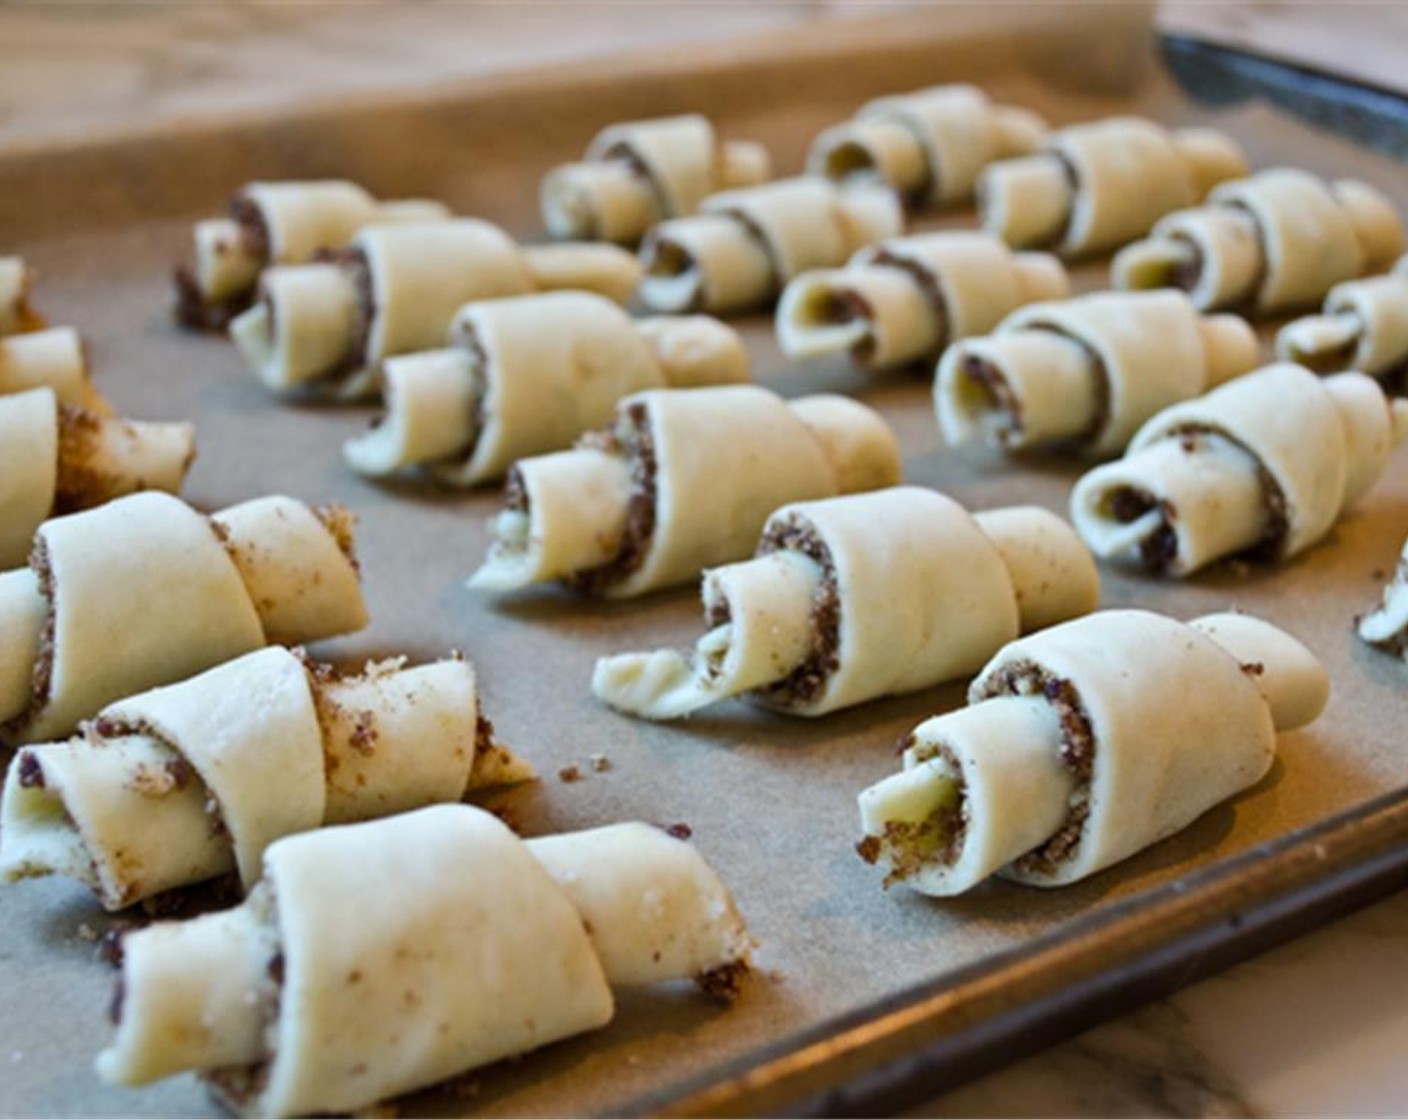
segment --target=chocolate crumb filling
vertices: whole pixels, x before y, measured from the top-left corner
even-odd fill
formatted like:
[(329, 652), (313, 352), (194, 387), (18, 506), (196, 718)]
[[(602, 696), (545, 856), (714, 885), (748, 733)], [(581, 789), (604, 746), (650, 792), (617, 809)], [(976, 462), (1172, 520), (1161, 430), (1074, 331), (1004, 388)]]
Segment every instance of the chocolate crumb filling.
[(732, 1004), (739, 998), (744, 980), (749, 974), (751, 970), (747, 960), (735, 960), (702, 973), (695, 978), (698, 986), (707, 996), (724, 1004)]
[(662, 828), (667, 834), (679, 840), (686, 841), (690, 839), (693, 835), (692, 829), (688, 824), (681, 822), (677, 822)]
[(1169, 502), (1157, 498), (1142, 489), (1131, 486), (1121, 486), (1110, 495), (1110, 514), (1121, 524), (1132, 523), (1151, 511), (1157, 510), (1161, 518), (1159, 525), (1139, 542), (1140, 563), (1148, 570), (1161, 574), (1169, 570), (1178, 553), (1177, 534), (1172, 525), (1177, 513)]
[[(871, 323), (875, 321), (874, 308), (858, 291), (848, 288), (840, 290), (831, 290), (827, 292), (820, 310), (821, 316), (828, 324), (843, 325), (859, 320)], [(876, 347), (873, 330), (859, 339), (851, 346), (851, 355), (858, 364), (869, 365)]]
[(961, 365), (962, 374), (969, 383), (981, 391), (985, 409), (999, 411), (1006, 419), (1006, 424), (992, 429), (999, 445), (1005, 449), (1012, 448), (1020, 439), (1025, 427), (1022, 404), (997, 366), (974, 353), (965, 353)]
[(1191, 238), (1175, 233), (1171, 239), (1187, 249), (1189, 254), (1187, 258), (1170, 268), (1167, 277), (1167, 285), (1190, 293), (1198, 286), (1206, 266), (1206, 261), (1200, 246)]
[(1066, 817), (1058, 831), (1042, 845), (1015, 861), (1014, 866), (1025, 875), (1052, 876), (1061, 863), (1069, 858), (1080, 842), (1089, 813), (1090, 784), (1096, 747), (1094, 731), (1081, 697), (1073, 682), (1050, 672), (1035, 662), (1021, 661), (1004, 666), (985, 681), (980, 693), (971, 702), (1006, 696), (1041, 696), (1047, 701), (1060, 723), (1060, 760), (1078, 781)]
[(868, 864), (874, 864), (884, 855), (889, 868), (882, 885), (886, 888), (913, 877), (934, 864), (951, 867), (961, 851), (969, 828), (971, 809), (961, 766), (951, 749), (945, 744), (927, 744), (919, 750), (920, 762), (936, 759), (944, 763), (955, 778), (959, 793), (953, 801), (940, 804), (920, 821), (886, 821), (881, 836), (867, 836), (855, 846), (857, 852)]
[(347, 507), (337, 503), (333, 503), (328, 505), (313, 507), (311, 511), (333, 538), (338, 549), (348, 561), (354, 572), (360, 574), (360, 564), (356, 553), (355, 538), (356, 515)]
[(102, 467), (102, 430), (104, 422), (97, 414), (83, 407), (60, 403), (58, 411), (57, 469), (53, 513), (57, 516), (96, 506), (116, 495), (122, 481), (120, 477)]
[[(320, 250), (314, 257), (314, 263), (329, 263), (339, 266), (351, 280), (355, 295), (354, 305), (355, 314), (345, 358), (326, 371), (315, 380), (321, 384), (334, 384), (344, 381), (366, 368), (372, 327), (377, 311), (377, 307), (371, 270), (365, 254), (359, 247)], [(272, 319), (273, 309), (271, 303), (270, 314)]]
[(464, 465), (473, 457), (488, 421), (488, 378), (489, 358), (470, 319), (461, 319), (456, 322), (450, 341), (466, 351), (470, 357), (471, 419), (472, 431), (467, 443), (445, 459), (446, 464)]
[[(173, 282), (176, 294), (175, 317), (181, 325), (204, 331), (223, 331), (232, 319), (252, 305), (258, 289), (257, 279), (246, 288), (231, 293), (222, 300), (211, 300), (201, 291), (193, 270), (185, 265), (173, 269)], [(238, 193), (230, 202), (229, 214), (239, 227), (238, 237), (244, 250), (268, 265), (270, 256), (270, 237), (263, 213), (253, 200)]]
[(54, 607), (55, 590), (54, 579), (43, 534), (37, 534), (30, 553), (29, 566), (35, 573), (38, 592), (45, 605), (45, 615), (36, 658), (32, 669), (29, 702), (24, 711), (0, 725), (0, 743), (20, 737), (28, 726), (37, 719), (48, 702), (51, 688), (56, 638), (56, 625)]
[(42, 790), (47, 786), (42, 766), (37, 756), (29, 751), (23, 751), (20, 755), (18, 767), (18, 781), (21, 788)]
[(784, 679), (756, 690), (769, 703), (784, 708), (802, 707), (816, 700), (822, 693), (830, 676), (839, 669), (841, 606), (837, 573), (828, 548), (813, 525), (796, 513), (770, 523), (757, 549), (758, 557), (784, 550), (799, 553), (814, 561), (821, 569), (821, 577), (812, 597), (811, 612), (812, 647), (806, 659)]
[[(653, 540), (657, 513), (658, 463), (653, 433), (646, 404), (636, 401), (628, 405), (609, 431), (588, 434), (577, 446), (592, 447), (625, 456), (630, 468), (630, 495), (628, 499), (626, 524), (617, 554), (603, 565), (575, 573), (566, 580), (569, 586), (586, 593), (598, 593), (623, 581), (637, 571), (644, 562)], [(523, 481), (519, 478), (516, 485), (521, 488)], [(515, 484), (511, 473), (509, 486)]]

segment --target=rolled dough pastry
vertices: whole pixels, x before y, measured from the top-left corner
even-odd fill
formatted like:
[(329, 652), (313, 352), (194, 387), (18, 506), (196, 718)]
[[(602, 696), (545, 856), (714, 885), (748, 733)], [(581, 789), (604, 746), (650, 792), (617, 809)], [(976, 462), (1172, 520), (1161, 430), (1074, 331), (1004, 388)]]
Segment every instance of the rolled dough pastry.
[(982, 90), (967, 84), (950, 84), (875, 99), (862, 107), (853, 119), (827, 129), (815, 138), (807, 159), (807, 171), (842, 183), (879, 182), (897, 191), (913, 206), (949, 207), (971, 199), (980, 171), (994, 160), (1026, 155), (1035, 150), (1048, 130), (1045, 120), (1029, 110), (993, 103)]
[(42, 741), (65, 735), (113, 701), (156, 686), (177, 681), (272, 642), (297, 645), (353, 631), (367, 624), (352, 546), (350, 514), (336, 508), (316, 512), (295, 499), (274, 496), (243, 503), (206, 517), (171, 495), (150, 491), (115, 500), (101, 507), (45, 521), (36, 532), (27, 567), (0, 574), (0, 738), (9, 743)]
[(529, 779), (533, 769), (494, 740), (491, 725), (481, 718), (473, 668), (460, 657), (408, 668), (402, 659), (369, 665), (361, 675), (345, 677), (280, 646), (269, 646), (187, 679), (106, 706), (77, 739), (22, 748), (11, 763), (0, 814), (0, 875), (7, 881), (58, 874), (84, 881), (109, 911), (235, 870), (246, 890), (260, 877), (263, 851), (279, 837), (329, 824), (377, 818), (435, 803), (459, 801), (472, 790)]
[(886, 869), (888, 879), (929, 895), (948, 896), (963, 892), (993, 874), (1038, 886), (1059, 886), (1090, 876), (1183, 828), (1212, 807), (1260, 781), (1272, 764), (1276, 734), (1316, 719), (1328, 700), (1329, 678), (1305, 646), (1268, 623), (1242, 614), (1216, 614), (1185, 624), (1143, 610), (1101, 611), (1010, 643), (987, 664), (969, 689), (969, 707), (919, 724), (907, 741), (902, 771), (860, 793), (861, 857)]
[(1033, 301), (1062, 299), (1070, 294), (1069, 278), (1057, 258), (1041, 253), (1012, 253), (1001, 241), (982, 233), (943, 232), (902, 237), (860, 250), (842, 269), (814, 270), (795, 277), (784, 289), (776, 313), (776, 336), (783, 353), (794, 359), (848, 351), (860, 365), (880, 369), (936, 359), (942, 350), (961, 339), (991, 332), (1006, 315)]
[(502, 478), (515, 460), (568, 447), (583, 433), (609, 422), (618, 399), (645, 389), (745, 382), (749, 377), (748, 356), (736, 331), (719, 321), (702, 316), (634, 320), (605, 297), (585, 292), (557, 292), (470, 303), (458, 311), (449, 330), (450, 348), (391, 358), (384, 364), (386, 413), (371, 431), (345, 445), (346, 460), (361, 473), (380, 477), (408, 468), (423, 468), (438, 481), (454, 486), (470, 486)]
[(1402, 257), (1388, 275), (1340, 283), (1329, 291), (1321, 314), (1303, 317), (1283, 326), (1276, 336), (1277, 358), (1297, 362), (1318, 373), (1353, 370), (1380, 377), (1408, 365), (1408, 256)]
[(51, 389), (62, 403), (80, 406), (103, 415), (110, 415), (112, 410), (92, 384), (83, 342), (77, 331), (70, 327), (46, 328), (0, 338), (0, 396), (43, 387)]
[(981, 226), (1015, 248), (1043, 248), (1070, 258), (1093, 255), (1115, 249), (1146, 234), (1162, 216), (1199, 203), (1216, 184), (1248, 174), (1248, 166), (1239, 145), (1220, 132), (1198, 128), (1170, 130), (1153, 121), (1136, 117), (1114, 117), (1055, 131), (1045, 137), (1042, 150), (1031, 155), (993, 163), (982, 172), (976, 189)]
[(633, 247), (657, 221), (694, 214), (705, 197), (721, 190), (757, 185), (771, 176), (771, 159), (761, 144), (736, 141), (719, 142), (711, 122), (699, 113), (614, 124), (602, 130), (589, 144), (583, 161), (562, 165), (549, 172), (543, 180), (540, 201), (544, 225), (554, 237), (582, 240), (602, 240)]
[(94, 507), (115, 498), (146, 489), (178, 493), (195, 453), (194, 427), (187, 423), (145, 423), (105, 417), (75, 405), (61, 404), (51, 388), (39, 388), (0, 397), (0, 571), (25, 564), (37, 528), (48, 517)]
[(1091, 611), (1099, 601), (1099, 582), (1094, 562), (1065, 521), (1036, 507), (1016, 507), (971, 515), (949, 498), (930, 489), (899, 487), (879, 491), (787, 505), (768, 518), (755, 558), (705, 572), (702, 592), (709, 631), (688, 654), (671, 650), (616, 655), (597, 661), (592, 689), (601, 701), (628, 714), (654, 719), (674, 719), (739, 694), (790, 714), (816, 716), (887, 695), (922, 689), (976, 670), (1002, 645), (1024, 632)]
[(584, 437), (574, 450), (520, 460), (509, 473), (505, 508), (492, 523), (494, 538), (483, 566), (469, 579), (470, 586), (501, 592), (551, 580), (564, 580), (579, 590), (614, 597), (628, 597), (687, 581), (707, 567), (747, 557), (770, 513), (789, 502), (882, 488), (898, 482), (901, 464), (896, 438), (881, 418), (867, 407), (840, 396), (812, 396), (789, 402), (758, 386), (645, 391), (619, 402), (613, 427)]
[(1405, 542), (1395, 572), (1384, 588), (1379, 606), (1357, 622), (1357, 632), (1363, 640), (1398, 657), (1408, 659), (1408, 542)]
[(1030, 305), (1009, 316), (992, 334), (959, 342), (941, 357), (935, 378), (934, 393), (939, 430), (949, 447), (981, 440), (1007, 451), (1060, 445), (1094, 457), (1120, 453), (1139, 426), (1164, 407), (1196, 396), (1257, 366), (1260, 346), (1254, 329), (1233, 315), (1200, 316), (1184, 293), (1169, 290), (1147, 293), (1099, 293), (1061, 302)]
[(647, 308), (659, 312), (705, 311), (718, 314), (743, 311), (770, 304), (791, 279), (808, 270), (838, 267), (861, 247), (901, 234), (904, 219), (897, 195), (885, 186), (869, 185), (841, 188), (820, 177), (798, 177), (712, 195), (703, 202), (697, 215), (660, 222), (646, 236), (639, 251), (644, 272), (637, 295)]
[(1262, 316), (1318, 303), (1339, 283), (1384, 269), (1407, 248), (1403, 220), (1388, 197), (1357, 179), (1326, 182), (1300, 169), (1278, 168), (1217, 186), (1204, 206), (1171, 214), (1157, 223), (1149, 237), (1122, 250), (1112, 263), (1112, 285), (1122, 289), (1177, 287), (1187, 291), (1200, 311), (1240, 308)]
[(596, 290), (621, 303), (630, 297), (639, 277), (639, 265), (628, 252), (611, 245), (575, 244), (521, 248), (499, 227), (477, 219), (462, 218), (364, 227), (349, 246), (324, 262), (268, 269), (261, 278), (259, 300), (230, 323), (230, 333), (253, 370), (272, 390), (348, 400), (376, 394), (380, 364), (387, 358), (441, 346), (454, 315), (465, 303), (556, 288)]
[(1343, 373), (1322, 380), (1296, 364), (1280, 363), (1239, 378), (1197, 399), (1171, 406), (1149, 420), (1134, 436), (1123, 459), (1094, 468), (1077, 482), (1071, 498), (1072, 520), (1086, 543), (1100, 558), (1138, 565), (1159, 574), (1185, 576), (1223, 557), (1248, 554), (1280, 560), (1294, 555), (1321, 540), (1341, 514), (1379, 479), (1393, 447), (1408, 434), (1408, 402), (1387, 399), (1377, 383), (1361, 373)]
[(44, 326), (44, 320), (34, 312), (30, 304), (31, 273), (23, 259), (16, 256), (0, 256), (0, 337), (12, 334), (40, 329)]
[(320, 251), (344, 248), (364, 226), (402, 221), (430, 221), (450, 217), (447, 207), (424, 199), (380, 202), (362, 187), (346, 180), (251, 182), (232, 197), (227, 217), (196, 222), (193, 232), (194, 268), (180, 267), (175, 271), (177, 319), (189, 326), (219, 330), (253, 301), (261, 272), (270, 266), (311, 262)]
[(182, 923), (160, 923), (125, 938), (116, 1035), (96, 1063), (104, 1079), (133, 1086), (186, 1070), (199, 1070), (229, 1104), (248, 1116), (343, 1113), (606, 1024), (615, 1012), (610, 986), (740, 974), (748, 968), (750, 938), (726, 888), (692, 846), (648, 825), (628, 824), (523, 842), (494, 816), (466, 805), (441, 805), (387, 819), (305, 833), (277, 841), (266, 851), (264, 877), (241, 907)]

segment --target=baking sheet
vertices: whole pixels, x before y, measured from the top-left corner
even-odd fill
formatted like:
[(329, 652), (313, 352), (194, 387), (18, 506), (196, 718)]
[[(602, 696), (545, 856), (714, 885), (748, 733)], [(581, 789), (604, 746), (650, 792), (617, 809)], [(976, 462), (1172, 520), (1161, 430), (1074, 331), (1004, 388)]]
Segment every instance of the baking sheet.
[[(1138, 18), (1105, 8), (1095, 29), (1064, 12), (985, 24), (958, 8), (949, 23), (916, 16), (837, 40), (802, 34), (694, 57), (657, 55), (608, 69), (558, 70), (386, 104), (353, 103), (275, 122), (202, 123), (156, 135), (98, 139), (80, 148), (0, 153), (0, 247), (27, 255), (40, 272), (36, 301), (55, 323), (74, 322), (90, 337), (97, 382), (128, 415), (196, 419), (201, 447), (186, 496), (210, 509), (273, 490), (353, 508), (373, 626), (316, 652), (348, 662), (400, 652), (424, 659), (462, 648), (479, 667), (487, 710), (504, 738), (536, 763), (544, 779), (502, 799), (524, 830), (535, 835), (626, 818), (689, 823), (697, 843), (731, 886), (758, 940), (759, 977), (736, 1007), (722, 1011), (687, 989), (624, 994), (613, 1026), (399, 1103), (403, 1115), (610, 1113), (631, 1099), (1072, 923), (1137, 892), (1175, 879), (1404, 784), (1399, 730), (1408, 713), (1404, 668), (1353, 639), (1352, 617), (1372, 606), (1408, 529), (1408, 448), (1396, 452), (1388, 475), (1321, 546), (1282, 569), (1222, 569), (1180, 586), (1104, 570), (1104, 606), (1147, 606), (1184, 618), (1234, 605), (1270, 618), (1307, 641), (1327, 663), (1335, 686), (1330, 709), (1311, 729), (1282, 737), (1279, 762), (1259, 786), (1162, 844), (1087, 882), (1052, 894), (995, 882), (949, 903), (879, 888), (879, 874), (855, 857), (855, 792), (896, 768), (895, 741), (923, 718), (962, 704), (963, 682), (804, 723), (730, 704), (668, 728), (630, 721), (596, 705), (587, 686), (594, 658), (611, 651), (692, 642), (701, 629), (697, 594), (690, 587), (634, 603), (588, 603), (549, 589), (496, 603), (461, 586), (482, 556), (496, 492), (460, 495), (364, 481), (342, 466), (339, 448), (375, 411), (277, 405), (219, 340), (180, 333), (169, 321), (168, 265), (183, 254), (190, 218), (219, 210), (230, 187), (257, 175), (353, 173), (381, 192), (433, 193), (531, 236), (536, 179), (610, 119), (696, 107), (715, 113), (727, 133), (771, 142), (783, 168), (797, 167), (808, 138), (871, 94), (966, 76), (1061, 123), (1131, 108), (1171, 121), (1213, 122), (1242, 140), (1257, 167), (1288, 161), (1328, 174), (1360, 174), (1408, 207), (1408, 170), (1258, 106), (1209, 115), (1154, 73), (1119, 95), (1108, 88), (1141, 73)], [(111, 924), (78, 886), (55, 880), (0, 889), (0, 1111), (36, 1115), (207, 1115), (215, 1110), (189, 1076), (136, 1092), (103, 1087), (90, 1065), (104, 1041), (111, 975), (88, 938)], [(778, 358), (764, 317), (743, 321), (760, 381), (786, 395), (847, 391), (882, 411), (901, 435), (907, 481), (943, 489), (973, 509), (1029, 501), (1061, 512), (1078, 466), (1033, 457), (1016, 466), (991, 453), (940, 451), (925, 377), (867, 378), (839, 360), (790, 367)], [(1069, 88), (1085, 57), (1096, 89)], [(1102, 269), (1080, 271), (1080, 288), (1101, 286)], [(604, 752), (612, 768), (597, 774), (585, 762)], [(569, 785), (555, 775), (572, 764), (585, 776)]]

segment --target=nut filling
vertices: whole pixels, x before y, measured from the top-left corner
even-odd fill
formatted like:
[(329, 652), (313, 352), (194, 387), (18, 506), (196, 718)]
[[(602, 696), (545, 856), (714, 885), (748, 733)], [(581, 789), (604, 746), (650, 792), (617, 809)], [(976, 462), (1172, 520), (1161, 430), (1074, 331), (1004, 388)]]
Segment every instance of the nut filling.
[[(231, 320), (251, 306), (258, 290), (257, 282), (220, 300), (211, 300), (202, 292), (192, 269), (186, 266), (174, 268), (172, 277), (176, 295), (175, 318), (183, 325), (200, 330), (223, 331)], [(263, 262), (268, 262), (270, 253), (270, 238), (262, 212), (253, 201), (238, 194), (230, 203), (229, 214), (239, 227), (238, 238), (241, 250)]]
[(985, 682), (981, 694), (972, 698), (972, 702), (1007, 696), (1038, 696), (1044, 698), (1058, 719), (1060, 727), (1060, 761), (1077, 779), (1066, 817), (1058, 831), (1042, 845), (1015, 861), (1014, 867), (1028, 875), (1052, 875), (1063, 861), (1069, 858), (1079, 844), (1090, 810), (1090, 779), (1093, 771), (1096, 742), (1090, 719), (1078, 690), (1070, 680), (1057, 676), (1035, 662), (1024, 661), (1007, 665)]
[(821, 570), (821, 576), (811, 601), (812, 649), (805, 661), (784, 679), (758, 690), (768, 701), (782, 707), (801, 707), (816, 700), (822, 693), (830, 676), (839, 669), (841, 606), (837, 573), (829, 549), (812, 524), (794, 514), (777, 520), (768, 528), (757, 550), (759, 556), (783, 550), (796, 552), (814, 561)]
[(889, 869), (882, 884), (885, 888), (910, 878), (935, 865), (951, 866), (962, 851), (970, 823), (971, 809), (960, 763), (950, 748), (942, 743), (917, 746), (911, 738), (906, 747), (916, 747), (916, 756), (919, 762), (939, 761), (954, 777), (951, 796), (947, 796), (921, 821), (886, 821), (881, 836), (866, 836), (856, 846), (857, 853), (872, 866), (883, 857)]
[[(658, 459), (646, 404), (635, 402), (627, 407), (613, 428), (585, 436), (578, 446), (594, 447), (625, 458), (630, 466), (630, 494), (627, 506), (627, 518), (620, 546), (615, 556), (604, 565), (572, 574), (566, 582), (573, 588), (590, 593), (601, 591), (623, 581), (640, 568), (652, 543), (656, 521)], [(511, 474), (505, 498), (515, 490), (522, 492), (522, 482)]]

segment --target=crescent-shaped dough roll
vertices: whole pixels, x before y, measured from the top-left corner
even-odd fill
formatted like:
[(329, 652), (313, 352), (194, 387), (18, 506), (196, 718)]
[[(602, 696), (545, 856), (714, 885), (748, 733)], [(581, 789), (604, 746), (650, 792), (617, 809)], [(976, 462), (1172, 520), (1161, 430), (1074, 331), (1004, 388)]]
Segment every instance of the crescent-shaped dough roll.
[(944, 354), (935, 373), (934, 394), (939, 430), (949, 447), (980, 440), (1008, 451), (1037, 447), (1066, 446), (1093, 457), (1120, 453), (1139, 426), (1164, 407), (1196, 396), (1258, 366), (1260, 345), (1252, 327), (1232, 315), (1200, 316), (1184, 293), (1169, 290), (1147, 293), (1099, 293), (1061, 302), (1029, 305), (1010, 315), (992, 334), (959, 342)]
[(945, 232), (907, 236), (860, 250), (842, 269), (815, 270), (796, 277), (784, 288), (776, 313), (776, 336), (783, 353), (794, 359), (847, 351), (862, 366), (880, 369), (933, 360), (957, 340), (992, 331), (1004, 317), (1027, 303), (1064, 298), (1070, 294), (1069, 278), (1057, 258), (1041, 253), (1013, 253), (1001, 241), (983, 233)]
[(1320, 541), (1344, 510), (1372, 486), (1384, 469), (1391, 449), (1408, 434), (1408, 402), (1389, 401), (1375, 381), (1357, 372), (1321, 379), (1302, 367), (1282, 362), (1239, 378), (1202, 397), (1167, 408), (1148, 421), (1133, 438), (1123, 459), (1092, 469), (1077, 482), (1071, 498), (1071, 519), (1087, 544), (1101, 558), (1138, 565), (1160, 574), (1183, 576), (1224, 557), (1249, 553), (1281, 561)]
[(1380, 377), (1408, 364), (1408, 255), (1399, 260), (1390, 274), (1340, 283), (1329, 291), (1321, 314), (1302, 317), (1284, 326), (1276, 335), (1276, 357), (1297, 363), (1319, 373), (1353, 370)]
[(230, 201), (228, 217), (198, 221), (193, 230), (195, 266), (176, 269), (177, 318), (186, 325), (218, 330), (253, 301), (262, 270), (274, 265), (311, 262), (320, 251), (344, 248), (363, 226), (402, 221), (430, 221), (449, 217), (449, 210), (439, 203), (422, 200), (380, 202), (361, 186), (345, 180), (254, 182), (239, 190)]
[(1115, 249), (1146, 234), (1164, 215), (1198, 204), (1216, 184), (1248, 174), (1248, 166), (1239, 145), (1220, 132), (1200, 128), (1169, 130), (1153, 121), (1136, 117), (1115, 117), (1054, 131), (1045, 138), (1042, 152), (992, 164), (981, 173), (977, 189), (980, 225), (1013, 247), (1048, 249), (1065, 257), (1083, 257)]
[(580, 591), (614, 597), (629, 597), (690, 580), (707, 567), (749, 556), (768, 515), (785, 503), (893, 486), (901, 474), (897, 439), (877, 413), (842, 396), (815, 396), (788, 402), (760, 386), (729, 386), (716, 388), (645, 391), (620, 401), (612, 428), (585, 436), (574, 450), (520, 460), (509, 474), (504, 507), (492, 524), (494, 538), (483, 566), (470, 578), (469, 585), (502, 592), (552, 580), (564, 580)]
[(930, 896), (958, 895), (993, 874), (1039, 886), (1059, 886), (1087, 877), (1183, 828), (1209, 809), (1261, 780), (1273, 761), (1276, 734), (1316, 719), (1328, 700), (1329, 680), (1322, 666), (1304, 646), (1269, 623), (1241, 614), (1210, 615), (1186, 625), (1148, 611), (1102, 611), (1013, 642), (998, 653), (970, 686), (968, 708), (921, 723), (908, 739), (901, 772), (866, 789), (859, 797), (862, 857), (887, 869), (887, 884), (897, 881)]
[(383, 476), (408, 467), (424, 467), (438, 482), (464, 487), (502, 478), (514, 460), (568, 447), (579, 435), (609, 422), (618, 399), (645, 389), (744, 382), (749, 378), (748, 357), (736, 330), (705, 316), (634, 320), (605, 297), (585, 292), (558, 292), (470, 303), (458, 311), (449, 331), (450, 348), (390, 358), (384, 366), (387, 413), (369, 433), (345, 444), (346, 460), (363, 475)]
[(688, 654), (671, 650), (616, 655), (597, 661), (592, 684), (596, 697), (620, 711), (650, 719), (674, 719), (740, 693), (789, 714), (816, 716), (891, 694), (915, 691), (974, 671), (1017, 634), (1091, 611), (1098, 603), (1099, 584), (1094, 562), (1065, 521), (1033, 506), (971, 514), (941, 493), (914, 487), (899, 488), (789, 505), (769, 517), (754, 559), (705, 572), (702, 594), (709, 631)]
[(644, 272), (638, 292), (641, 302), (652, 311), (675, 313), (699, 310), (719, 314), (749, 310), (770, 304), (791, 279), (808, 270), (838, 267), (860, 248), (903, 232), (903, 214), (897, 195), (889, 188), (871, 185), (841, 188), (820, 177), (798, 177), (715, 194), (704, 200), (697, 215), (664, 221), (652, 228), (641, 245), (640, 257)]
[(460, 657), (408, 669), (403, 659), (369, 665), (360, 676), (343, 677), (280, 646), (270, 646), (217, 666), (195, 677), (108, 705), (77, 739), (22, 748), (12, 761), (0, 815), (0, 875), (7, 881), (56, 874), (78, 877), (112, 910), (235, 870), (246, 890), (259, 878), (264, 849), (282, 836), (330, 824), (377, 818), (435, 803), (459, 801), (472, 790), (531, 778), (532, 768), (494, 741), (490, 724), (481, 720), (473, 668)]
[(292, 498), (273, 496), (231, 507), (207, 518), (173, 496), (150, 491), (111, 501), (102, 507), (45, 521), (36, 532), (28, 567), (0, 574), (0, 740), (30, 743), (66, 735), (109, 703), (142, 690), (176, 681), (273, 642), (304, 643), (360, 629), (367, 621), (352, 548), (350, 515), (339, 509), (316, 512)]
[(105, 417), (75, 405), (60, 404), (52, 389), (42, 388), (0, 397), (0, 569), (9, 569), (25, 563), (37, 527), (50, 516), (82, 510), (143, 489), (178, 492), (195, 453), (194, 430), (189, 423), (145, 423)]
[(30, 303), (31, 272), (23, 259), (16, 256), (0, 256), (0, 337), (12, 334), (41, 329), (45, 325), (43, 319), (33, 309)]
[(106, 1080), (134, 1086), (186, 1070), (199, 1070), (226, 1102), (246, 1115), (285, 1116), (346, 1112), (608, 1023), (615, 1010), (610, 987), (744, 972), (751, 942), (725, 886), (691, 846), (651, 826), (628, 824), (523, 842), (492, 815), (468, 806), (446, 804), (383, 820), (296, 835), (274, 843), (266, 853), (264, 878), (241, 907), (182, 923), (160, 923), (125, 938), (115, 1040), (96, 1060)]
[(230, 323), (230, 333), (250, 366), (271, 390), (351, 400), (375, 394), (380, 364), (387, 358), (441, 346), (457, 310), (470, 301), (526, 294), (543, 287), (583, 288), (624, 300), (639, 277), (639, 265), (627, 251), (606, 244), (519, 247), (505, 231), (480, 219), (460, 218), (434, 222), (411, 222), (362, 228), (348, 247), (322, 262), (268, 269), (261, 278), (259, 300)]
[(583, 161), (561, 165), (544, 176), (540, 198), (544, 225), (554, 237), (583, 240), (600, 240), (634, 246), (651, 226), (664, 219), (692, 215), (705, 197), (721, 190), (757, 185), (771, 176), (771, 160), (764, 146), (750, 142), (718, 142), (711, 122), (699, 113), (614, 124), (602, 130), (589, 144)]
[(1402, 218), (1388, 197), (1357, 179), (1326, 182), (1300, 169), (1278, 168), (1218, 186), (1203, 207), (1173, 213), (1156, 224), (1147, 240), (1125, 247), (1112, 263), (1112, 285), (1124, 289), (1177, 287), (1187, 291), (1200, 311), (1245, 307), (1260, 316), (1319, 303), (1338, 283), (1384, 269), (1408, 247)]
[(76, 405), (103, 415), (111, 415), (112, 409), (92, 384), (86, 353), (81, 337), (73, 327), (55, 327), (0, 338), (0, 396), (43, 387), (51, 389), (62, 403)]
[(864, 105), (853, 119), (827, 129), (815, 138), (807, 158), (807, 171), (842, 183), (879, 182), (897, 191), (913, 206), (948, 207), (971, 199), (980, 171), (995, 160), (1025, 155), (1035, 150), (1048, 130), (1045, 120), (1029, 110), (993, 103), (982, 90), (967, 84), (951, 84), (878, 98)]

